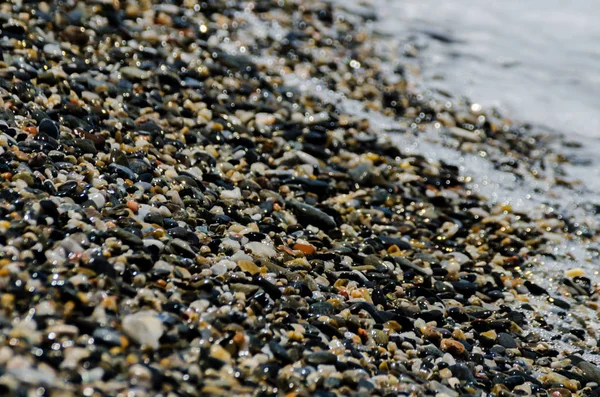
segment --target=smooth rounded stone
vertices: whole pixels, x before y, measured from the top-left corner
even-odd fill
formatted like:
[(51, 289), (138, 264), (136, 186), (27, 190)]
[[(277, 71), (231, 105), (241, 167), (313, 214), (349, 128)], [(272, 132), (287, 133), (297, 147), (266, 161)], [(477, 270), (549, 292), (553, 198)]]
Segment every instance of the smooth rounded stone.
[(436, 392), (436, 396), (440, 396), (457, 397), (460, 395), (458, 392), (444, 385), (439, 382), (434, 380), (435, 381), (430, 382), (430, 386), (432, 390)]
[(563, 375), (556, 372), (549, 372), (542, 375), (537, 379), (541, 382), (547, 385), (561, 385), (570, 390), (571, 391), (577, 391), (581, 386), (579, 382), (575, 380), (570, 379)]
[(251, 261), (247, 260), (239, 260), (237, 263), (238, 267), (243, 271), (248, 273), (252, 275), (256, 275), (256, 274), (260, 273), (260, 268), (255, 264)]
[(389, 340), (388, 337), (384, 331), (377, 329), (373, 329), (371, 332), (374, 342), (381, 346), (386, 346)]
[(287, 206), (292, 209), (298, 220), (303, 226), (314, 226), (328, 230), (336, 228), (337, 224), (334, 219), (334, 218), (319, 209), (305, 203), (302, 203), (294, 199), (285, 201), (286, 205)]
[(438, 357), (442, 357), (444, 354), (439, 348), (432, 344), (427, 344), (429, 345), (419, 346), (417, 350), (422, 351), (428, 356), (430, 356), (438, 358)]
[(517, 386), (521, 385), (525, 383), (525, 379), (523, 376), (519, 375), (513, 375), (515, 376), (510, 376), (505, 379), (504, 383), (508, 388), (512, 390), (513, 389)]
[(453, 375), (459, 379), (468, 382), (474, 382), (476, 381), (472, 372), (470, 368), (464, 363), (457, 363), (455, 364), (450, 366), (449, 368)]
[(57, 44), (49, 43), (45, 45), (44, 44), (43, 50), (45, 54), (51, 57), (60, 57), (62, 54), (62, 49)]
[(116, 149), (112, 149), (109, 156), (109, 161), (112, 165), (112, 163), (120, 165), (125, 167), (129, 167), (129, 162), (125, 154), (120, 150)]
[(317, 302), (310, 305), (310, 310), (311, 314), (316, 315), (330, 316), (334, 314), (336, 311), (334, 307), (331, 303), (327, 302)]
[(149, 79), (151, 77), (151, 73), (147, 71), (145, 71), (135, 67), (126, 66), (119, 69), (119, 70), (123, 77), (127, 78), (125, 79), (136, 81)]
[(348, 171), (348, 175), (350, 176), (352, 180), (360, 185), (371, 184), (373, 181), (374, 171), (372, 166), (368, 164), (361, 164), (356, 167)]
[(395, 237), (385, 235), (381, 235), (380, 234), (379, 239), (384, 245), (386, 249), (394, 245), (401, 249), (402, 250), (407, 250), (411, 249), (411, 247), (410, 243), (403, 239)]
[(220, 276), (224, 275), (227, 271), (228, 270), (226, 265), (220, 262), (219, 263), (212, 265), (211, 268), (212, 274), (216, 276)]
[(469, 297), (476, 293), (477, 289), (477, 288), (476, 284), (466, 280), (458, 280), (460, 281), (452, 282), (452, 285), (457, 292), (465, 296), (465, 297)]
[(20, 172), (14, 175), (13, 174), (12, 180), (14, 181), (21, 180), (25, 182), (28, 186), (32, 186), (35, 182), (31, 174), (26, 172)]
[(280, 344), (274, 341), (270, 341), (268, 345), (270, 350), (276, 358), (280, 360), (284, 363), (289, 363), (293, 361), (290, 356), (287, 350)]
[(186, 175), (178, 175), (172, 179), (184, 185), (188, 185), (192, 187), (198, 188), (199, 186), (197, 182), (191, 177)]
[(144, 222), (145, 222), (158, 225), (162, 227), (164, 224), (164, 220), (163, 216), (158, 213), (154, 212), (147, 212), (145, 216), (143, 218)]
[(441, 343), (440, 344), (440, 349), (443, 351), (451, 353), (451, 354), (456, 356), (461, 355), (465, 352), (465, 346), (461, 343), (458, 341), (451, 339), (442, 339)]
[(164, 330), (162, 321), (159, 319), (154, 311), (141, 311), (136, 313), (125, 316), (122, 321), (123, 330), (125, 334), (139, 344), (147, 346), (155, 350), (159, 348), (159, 340), (163, 334)]
[[(55, 373), (49, 370), (45, 370), (38, 368), (31, 367), (29, 363), (24, 361), (21, 363), (17, 363), (17, 357), (6, 367), (6, 374), (10, 375), (17, 381), (24, 384), (38, 387), (40, 386), (53, 387), (57, 384), (58, 380)], [(46, 366), (45, 369), (49, 369), (51, 367)]]
[(120, 177), (124, 179), (128, 179), (132, 181), (136, 181), (137, 179), (135, 174), (130, 168), (115, 163), (111, 163), (108, 167), (110, 171), (115, 173)]
[(511, 335), (507, 333), (502, 332), (498, 334), (497, 343), (504, 347), (508, 349), (513, 349), (518, 347), (517, 341)]
[(72, 238), (71, 237), (67, 237), (61, 242), (61, 246), (66, 250), (69, 252), (83, 252), (84, 248), (77, 242)]
[(116, 268), (103, 256), (100, 255), (93, 258), (88, 262), (87, 267), (91, 269), (99, 275), (104, 275), (110, 278), (114, 279), (118, 276), (118, 272)]
[(101, 209), (105, 206), (106, 202), (104, 195), (99, 192), (98, 192), (87, 195), (89, 196), (87, 197), (95, 204), (96, 208)]
[(224, 362), (229, 363), (231, 362), (232, 358), (230, 353), (221, 346), (218, 344), (213, 344), (210, 348), (210, 356)]
[(234, 292), (239, 292), (243, 293), (247, 296), (251, 296), (254, 295), (258, 290), (259, 292), (260, 287), (252, 284), (231, 283), (230, 285), (229, 283), (230, 289)]
[(75, 147), (79, 148), (83, 153), (95, 154), (99, 153), (94, 143), (91, 139), (77, 139), (73, 142), (75, 143)]
[(141, 174), (151, 173), (152, 169), (151, 167), (146, 161), (138, 159), (131, 159), (130, 158), (128, 167), (135, 173), (141, 176), (143, 175)]
[(242, 198), (241, 190), (238, 188), (236, 188), (232, 190), (225, 190), (221, 191), (220, 196), (222, 199), (227, 200), (241, 200)]
[(144, 245), (142, 239), (134, 234), (123, 229), (119, 227), (114, 228), (110, 229), (110, 233), (115, 237), (127, 244), (136, 247)]
[(175, 253), (183, 256), (189, 258), (195, 258), (196, 255), (194, 251), (188, 243), (183, 240), (179, 238), (174, 238), (169, 244), (169, 246), (173, 249)]
[(240, 243), (238, 241), (231, 239), (223, 239), (221, 242), (221, 246), (223, 249), (227, 249), (235, 251), (239, 251), (241, 247)]
[(331, 365), (337, 363), (337, 357), (335, 354), (328, 352), (316, 352), (314, 353), (308, 354), (305, 358), (306, 363), (313, 366), (324, 365)]
[(253, 255), (260, 257), (265, 257), (270, 258), (276, 256), (277, 252), (270, 246), (266, 244), (258, 242), (248, 242), (244, 247), (248, 249)]
[(152, 378), (152, 372), (147, 367), (140, 364), (135, 364), (129, 368), (128, 373), (129, 379), (131, 383), (137, 386), (145, 387), (147, 388), (151, 387)]
[(113, 329), (109, 328), (100, 327), (95, 329), (92, 334), (92, 338), (93, 337), (96, 343), (100, 343), (112, 347), (120, 347), (122, 343), (121, 337), (121, 333)]
[(497, 345), (492, 346), (489, 351), (492, 353), (500, 355), (505, 355), (506, 351), (506, 349), (504, 346), (496, 344)]
[[(54, 139), (59, 139), (60, 135), (60, 131), (59, 128), (55, 122), (47, 118), (44, 118), (39, 122), (38, 127), (38, 132), (47, 134), (50, 137)], [(62, 152), (57, 153), (64, 156)]]
[(589, 382), (592, 382), (600, 384), (600, 368), (593, 364), (586, 361), (582, 361), (576, 364), (576, 365), (582, 372), (583, 377)]

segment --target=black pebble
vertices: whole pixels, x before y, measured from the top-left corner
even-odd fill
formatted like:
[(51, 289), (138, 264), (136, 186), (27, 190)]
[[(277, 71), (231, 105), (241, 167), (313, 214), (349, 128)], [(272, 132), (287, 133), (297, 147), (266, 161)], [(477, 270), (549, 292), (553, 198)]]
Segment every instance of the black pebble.
[(46, 134), (52, 138), (55, 139), (59, 139), (60, 133), (59, 129), (56, 123), (53, 121), (47, 118), (46, 118), (42, 120), (41, 121), (38, 126), (38, 131)]

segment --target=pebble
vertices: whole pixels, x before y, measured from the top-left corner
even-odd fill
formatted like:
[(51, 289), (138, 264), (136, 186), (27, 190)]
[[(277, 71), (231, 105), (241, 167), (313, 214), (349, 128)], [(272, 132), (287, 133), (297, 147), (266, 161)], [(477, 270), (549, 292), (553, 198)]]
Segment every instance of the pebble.
[(163, 333), (163, 324), (153, 311), (139, 311), (139, 312), (125, 316), (122, 322), (123, 331), (132, 339), (139, 344), (147, 346), (155, 350), (159, 348), (159, 340)]
[(243, 246), (250, 251), (254, 255), (260, 257), (265, 257), (270, 258), (276, 256), (277, 252), (270, 246), (263, 243), (257, 242), (249, 242)]
[(60, 133), (59, 129), (55, 122), (47, 118), (45, 118), (40, 121), (38, 125), (38, 129), (39, 133), (43, 133), (46, 134), (53, 139), (59, 139)]
[(50, 43), (45, 45), (44, 44), (43, 50), (45, 54), (51, 57), (58, 57), (62, 55), (62, 52), (61, 47), (55, 44)]

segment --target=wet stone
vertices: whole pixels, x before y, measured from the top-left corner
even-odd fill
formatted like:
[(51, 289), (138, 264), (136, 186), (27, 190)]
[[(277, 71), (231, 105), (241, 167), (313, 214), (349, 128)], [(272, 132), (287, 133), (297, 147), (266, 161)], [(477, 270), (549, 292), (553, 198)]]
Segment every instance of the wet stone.
[(60, 134), (59, 129), (56, 123), (50, 119), (44, 118), (39, 123), (38, 128), (40, 133), (44, 133), (48, 135), (50, 137), (54, 139), (59, 139)]
[(323, 365), (329, 365), (337, 363), (337, 357), (335, 354), (327, 352), (317, 352), (309, 354), (305, 357), (305, 361), (310, 365), (314, 366)]
[(322, 315), (329, 316), (335, 313), (335, 308), (330, 303), (326, 302), (318, 302), (311, 305), (310, 308), (311, 313), (315, 315)]

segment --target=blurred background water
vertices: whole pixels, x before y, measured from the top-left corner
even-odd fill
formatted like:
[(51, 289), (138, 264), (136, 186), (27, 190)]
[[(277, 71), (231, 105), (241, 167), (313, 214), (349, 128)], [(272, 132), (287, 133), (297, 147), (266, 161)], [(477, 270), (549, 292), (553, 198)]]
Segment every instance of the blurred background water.
[(596, 0), (507, 0), (499, 1), (467, 0), (372, 0), (379, 17), (375, 29), (400, 41), (400, 47), (409, 51), (412, 45), (419, 50), (418, 62), (420, 63), (423, 81), (428, 87), (442, 89), (454, 95), (463, 95), (487, 107), (496, 106), (512, 117), (524, 121), (543, 125), (564, 134), (600, 138), (600, 24), (596, 22), (600, 13), (600, 3)]

